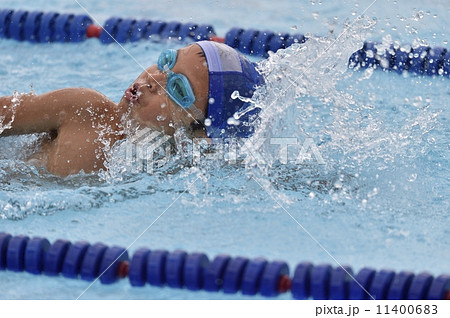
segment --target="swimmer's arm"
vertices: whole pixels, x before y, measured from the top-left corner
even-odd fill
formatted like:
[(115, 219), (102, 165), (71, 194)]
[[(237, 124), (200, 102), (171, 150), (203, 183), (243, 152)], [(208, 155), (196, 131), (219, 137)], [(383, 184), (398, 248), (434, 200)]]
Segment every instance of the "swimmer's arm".
[(114, 103), (97, 91), (85, 88), (68, 88), (52, 91), (44, 94), (38, 95), (27, 94), (19, 97), (20, 102), (14, 102), (12, 96), (0, 97), (0, 128), (11, 122), (10, 128), (3, 131), (0, 136), (49, 132), (57, 130), (63, 125), (68, 122), (76, 122), (90, 124), (91, 120), (87, 120), (89, 116), (94, 116), (101, 109), (111, 108)]

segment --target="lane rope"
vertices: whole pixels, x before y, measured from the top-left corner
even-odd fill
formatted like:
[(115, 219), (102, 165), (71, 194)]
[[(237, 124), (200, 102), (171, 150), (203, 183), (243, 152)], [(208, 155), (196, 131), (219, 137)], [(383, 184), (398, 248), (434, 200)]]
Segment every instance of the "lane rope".
[(6, 233), (0, 233), (0, 271), (27, 272), (34, 275), (60, 276), (71, 279), (80, 279), (92, 282), (97, 279), (103, 284), (112, 284), (121, 279), (128, 279), (132, 287), (141, 287), (146, 285), (175, 288), (182, 288), (192, 291), (222, 292), (226, 294), (260, 295), (266, 297), (276, 297), (281, 294), (288, 293), (295, 299), (348, 300), (367, 299), (368, 295), (361, 286), (377, 299), (390, 300), (450, 300), (450, 275), (440, 275), (436, 277), (426, 272), (417, 274), (403, 271), (397, 273), (388, 269), (376, 270), (369, 268), (362, 268), (355, 276), (357, 283), (350, 276), (353, 272), (351, 267), (345, 266), (346, 272), (340, 267), (333, 268), (329, 263), (315, 265), (309, 262), (298, 263), (292, 274), (286, 261), (269, 261), (261, 257), (252, 259), (221, 254), (210, 260), (205, 253), (190, 253), (180, 250), (170, 252), (165, 250), (152, 250), (145, 247), (137, 249), (131, 257), (123, 247), (111, 246), (101, 243), (91, 244), (85, 241), (73, 243), (60, 239), (50, 244), (47, 239), (40, 237), (31, 238), (25, 235), (13, 235)]

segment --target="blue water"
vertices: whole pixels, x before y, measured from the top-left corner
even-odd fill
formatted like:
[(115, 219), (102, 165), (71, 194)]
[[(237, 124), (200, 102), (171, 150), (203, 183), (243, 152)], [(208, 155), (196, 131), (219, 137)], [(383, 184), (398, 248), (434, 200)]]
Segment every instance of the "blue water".
[[(335, 4), (317, 1), (254, 1), (238, 2), (197, 1), (187, 6), (185, 1), (160, 2), (134, 1), (132, 5), (117, 0), (80, 1), (101, 23), (111, 16), (159, 19), (213, 24), (219, 36), (234, 26), (295, 33), (311, 33), (311, 40), (301, 47), (295, 46), (259, 63), (267, 79), (267, 87), (256, 94), (254, 103), (263, 109), (264, 121), (252, 144), (266, 140), (260, 149), (249, 149), (261, 154), (265, 162), (258, 165), (235, 165), (207, 160), (196, 166), (184, 158), (182, 150), (152, 174), (134, 171), (124, 164), (123, 151), (127, 142), (113, 149), (107, 171), (98, 174), (73, 176), (61, 180), (24, 163), (39, 136), (0, 138), (0, 232), (46, 237), (51, 241), (62, 238), (72, 241), (83, 240), (127, 247), (160, 216), (130, 249), (131, 255), (140, 245), (155, 249), (202, 251), (212, 258), (219, 253), (286, 260), (292, 269), (301, 261), (335, 264), (329, 253), (340, 263), (350, 265), (355, 271), (365, 266), (398, 270), (427, 271), (433, 274), (449, 273), (449, 179), (449, 117), (450, 79), (399, 75), (380, 72), (346, 70), (346, 62), (351, 53), (360, 48), (363, 40), (392, 41), (448, 47), (450, 8), (446, 1), (376, 1), (366, 13), (366, 18), (350, 27), (340, 41), (316, 62), (312, 63), (333, 41), (372, 1), (344, 1)], [(15, 91), (40, 93), (64, 87), (83, 86), (94, 88), (116, 101), (141, 70), (122, 49), (115, 45), (103, 46), (95, 39), (79, 44), (32, 45), (0, 39), (0, 95), (10, 95)], [(25, 273), (0, 272), (1, 299), (74, 299), (90, 285), (86, 281), (36, 276)], [(228, 295), (150, 287), (134, 288), (125, 280), (110, 286), (96, 283), (83, 295), (82, 299), (212, 299), (246, 298), (241, 295)], [(75, 1), (4, 1), (3, 8), (83, 13)], [(125, 49), (143, 65), (151, 65), (164, 47), (181, 47), (180, 42), (126, 44)], [(299, 164), (294, 162), (306, 138), (311, 138), (324, 163), (311, 156)], [(297, 145), (289, 146), (288, 165), (282, 162), (278, 146), (270, 144), (271, 138), (297, 138)], [(311, 234), (305, 233), (296, 221)], [(311, 236), (325, 248), (320, 248)]]

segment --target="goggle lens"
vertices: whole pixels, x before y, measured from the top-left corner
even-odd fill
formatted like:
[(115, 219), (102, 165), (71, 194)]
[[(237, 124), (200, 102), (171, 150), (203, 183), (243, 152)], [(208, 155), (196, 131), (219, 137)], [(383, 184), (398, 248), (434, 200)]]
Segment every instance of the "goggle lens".
[(158, 67), (162, 72), (166, 72), (168, 75), (168, 77), (166, 89), (168, 94), (172, 99), (176, 103), (180, 106), (186, 109), (190, 107), (195, 101), (195, 96), (189, 81), (186, 76), (182, 74), (178, 74), (170, 71), (174, 66), (176, 62), (177, 56), (177, 51), (172, 49), (168, 49), (161, 53), (158, 59)]

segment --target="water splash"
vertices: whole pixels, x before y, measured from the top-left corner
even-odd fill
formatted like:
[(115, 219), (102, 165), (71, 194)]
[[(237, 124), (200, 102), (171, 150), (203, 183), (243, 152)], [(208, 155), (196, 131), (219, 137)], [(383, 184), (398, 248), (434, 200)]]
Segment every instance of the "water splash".
[[(411, 98), (396, 109), (395, 117), (382, 103), (383, 93), (377, 89), (367, 90), (365, 86), (376, 85), (383, 73), (374, 74), (370, 68), (363, 73), (348, 69), (348, 59), (354, 51), (360, 49), (374, 25), (372, 20), (364, 18), (344, 27), (344, 32), (336, 38), (317, 38), (311, 35), (306, 43), (293, 45), (288, 49), (269, 54), (269, 59), (259, 62), (259, 70), (265, 75), (266, 85), (258, 89), (251, 100), (234, 93), (233, 98), (243, 98), (253, 106), (261, 109), (261, 121), (253, 137), (239, 145), (243, 158), (236, 160), (224, 157), (217, 160), (213, 158), (215, 144), (193, 145), (185, 129), (177, 127), (174, 138), (156, 151), (154, 157), (155, 163), (153, 173), (149, 173), (128, 159), (126, 150), (135, 145), (133, 139), (138, 128), (135, 123), (127, 122), (123, 131), (128, 138), (118, 141), (111, 149), (106, 137), (109, 132), (99, 125), (100, 139), (108, 153), (105, 170), (97, 174), (76, 176), (61, 180), (27, 165), (23, 154), (16, 160), (5, 158), (2, 163), (2, 180), (11, 180), (0, 196), (0, 217), (19, 219), (31, 214), (50, 214), (67, 209), (85, 211), (115, 202), (150, 196), (156, 193), (179, 194), (184, 193), (182, 200), (185, 205), (200, 213), (213, 209), (220, 213), (229, 213), (230, 202), (237, 206), (256, 198), (262, 202), (271, 197), (284, 204), (308, 199), (318, 205), (335, 208), (347, 204), (362, 211), (389, 205), (390, 200), (379, 200), (380, 196), (388, 197), (398, 194), (404, 184), (386, 176), (403, 167), (415, 167), (414, 161), (427, 153), (429, 133), (434, 130), (438, 113), (432, 110), (428, 99)], [(405, 178), (410, 190), (421, 178), (416, 171), (405, 171), (395, 177)], [(290, 138), (286, 162), (281, 160), (282, 146), (273, 138)], [(31, 150), (38, 137), (14, 137), (14, 142), (21, 139)], [(311, 140), (326, 164), (320, 164), (305, 140)], [(197, 163), (193, 153), (200, 148), (204, 149), (204, 155), (210, 157)], [(296, 162), (303, 150), (304, 159), (300, 165)], [(241, 113), (231, 119), (238, 122)], [(387, 35), (381, 46), (390, 41)], [(16, 153), (24, 152), (19, 145)], [(1, 143), (6, 144), (7, 140), (2, 138)], [(263, 158), (262, 162), (252, 159)]]
[(4, 105), (0, 105), (0, 107), (6, 108), (10, 108), (9, 109), (11, 113), (11, 117), (9, 121), (5, 122), (6, 118), (7, 118), (5, 114), (5, 116), (0, 116), (0, 134), (2, 134), (5, 130), (10, 129), (12, 128), (12, 124), (14, 121), (16, 113), (17, 107), (20, 105), (22, 97), (26, 95), (31, 95), (32, 93), (27, 94), (23, 93), (19, 93), (15, 90), (14, 92), (11, 99), (11, 104), (10, 106)]
[[(382, 109), (382, 105), (377, 105), (376, 97), (367, 94), (367, 90), (355, 88), (369, 83), (368, 79), (373, 80), (373, 69), (368, 69), (363, 73), (348, 70), (348, 58), (361, 47), (376, 22), (366, 18), (361, 18), (351, 25), (347, 25), (342, 34), (336, 38), (316, 38), (312, 36), (302, 45), (294, 44), (289, 48), (270, 55), (269, 59), (261, 62), (259, 68), (266, 78), (266, 85), (257, 90), (252, 99), (253, 107), (261, 108), (261, 123), (248, 144), (248, 153), (259, 152), (265, 160), (264, 165), (254, 162), (250, 174), (271, 180), (273, 185), (286, 189), (300, 189), (317, 194), (326, 193), (324, 202), (340, 202), (350, 199), (365, 200), (367, 207), (367, 201), (376, 197), (371, 188), (365, 185), (376, 181), (377, 171), (404, 165), (411, 165), (416, 158), (426, 153), (428, 145), (424, 140), (429, 132), (435, 127), (438, 112), (431, 111), (430, 106), (422, 103), (397, 119), (389, 118), (389, 110)], [(312, 161), (305, 165), (295, 165), (295, 154), (290, 161), (291, 165), (280, 165), (280, 150), (273, 147), (273, 138), (281, 138), (295, 137), (299, 141), (312, 138), (327, 164), (321, 165)], [(302, 143), (298, 142), (297, 150), (293, 144), (288, 147), (297, 154)], [(266, 191), (274, 193), (271, 188), (267, 186)], [(261, 146), (260, 140), (268, 141)], [(386, 45), (387, 37), (381, 45)]]
[[(270, 55), (268, 59), (260, 63), (259, 69), (266, 79), (266, 85), (255, 92), (253, 99), (255, 107), (261, 108), (261, 124), (252, 138), (252, 144), (258, 144), (257, 140), (268, 140), (272, 137), (291, 136), (302, 137), (315, 136), (316, 143), (320, 141), (320, 129), (325, 123), (318, 116), (318, 103), (331, 106), (335, 109), (348, 109), (349, 105), (356, 104), (352, 96), (344, 91), (336, 89), (337, 83), (352, 75), (347, 70), (348, 59), (352, 53), (360, 48), (369, 31), (374, 25), (373, 21), (365, 18), (357, 20), (354, 24), (346, 25), (343, 32), (336, 38), (318, 38), (310, 35), (307, 42), (301, 45), (295, 44), (289, 48)], [(278, 160), (266, 143), (263, 148), (265, 158), (268, 158), (268, 168)], [(257, 149), (248, 149), (252, 151)]]

